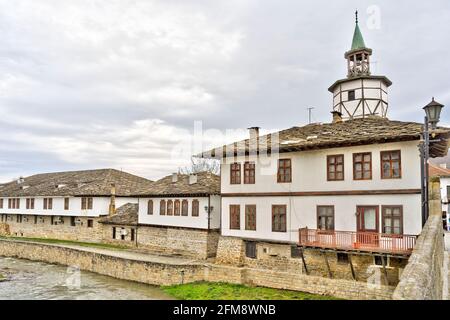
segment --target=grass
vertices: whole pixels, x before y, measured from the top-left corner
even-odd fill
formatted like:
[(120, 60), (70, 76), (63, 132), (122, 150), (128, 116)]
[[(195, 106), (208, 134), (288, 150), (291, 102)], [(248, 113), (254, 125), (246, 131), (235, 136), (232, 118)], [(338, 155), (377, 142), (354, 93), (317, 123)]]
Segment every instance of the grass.
[(236, 284), (218, 283), (199, 282), (189, 284), (169, 286), (162, 286), (161, 289), (166, 293), (178, 299), (185, 300), (336, 300), (337, 298), (326, 296), (317, 295), (301, 292), (259, 287), (252, 287)]
[(105, 249), (119, 250), (130, 249), (126, 247), (118, 245), (103, 243), (99, 243), (83, 242), (67, 240), (54, 239), (40, 238), (15, 237), (5, 237), (1, 236), (0, 239), (10, 239), (15, 240), (35, 242), (53, 244), (70, 245), (74, 245), (86, 247)]

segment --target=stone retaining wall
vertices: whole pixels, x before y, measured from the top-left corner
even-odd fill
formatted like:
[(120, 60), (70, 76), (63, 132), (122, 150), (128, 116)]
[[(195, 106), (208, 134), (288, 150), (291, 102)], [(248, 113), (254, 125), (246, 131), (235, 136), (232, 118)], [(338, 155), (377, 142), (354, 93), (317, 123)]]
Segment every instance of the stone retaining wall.
[(389, 299), (393, 291), (393, 287), (371, 285), (366, 283), (346, 280), (339, 280), (281, 272), (271, 270), (242, 267), (237, 267), (207, 263), (173, 264), (150, 262), (116, 257), (105, 254), (90, 252), (89, 249), (83, 250), (58, 246), (49, 244), (33, 243), (0, 239), (0, 256), (5, 256), (65, 265), (78, 266), (83, 270), (94, 272), (120, 279), (140, 282), (155, 285), (169, 285), (202, 281), (234, 283), (300, 291), (333, 296), (346, 299)]
[(444, 244), (441, 211), (440, 189), (439, 182), (434, 181), (431, 185), (430, 205), (430, 215), (417, 241), (413, 252), (409, 259), (408, 263), (404, 270), (399, 283), (393, 295), (393, 299), (400, 300), (438, 300), (442, 299), (443, 289), (443, 277), (448, 275), (443, 275)]

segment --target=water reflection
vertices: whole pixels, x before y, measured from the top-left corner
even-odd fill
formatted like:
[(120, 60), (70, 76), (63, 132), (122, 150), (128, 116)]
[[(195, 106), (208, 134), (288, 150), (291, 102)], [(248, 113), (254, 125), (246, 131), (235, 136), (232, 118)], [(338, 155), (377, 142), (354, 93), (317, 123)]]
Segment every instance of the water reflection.
[(101, 300), (109, 300), (116, 299), (121, 300), (128, 299), (132, 300), (155, 299), (171, 299), (166, 295), (157, 287), (113, 278), (79, 270), (75, 267), (68, 267), (11, 258), (4, 258), (0, 257), (0, 273), (6, 276), (8, 281), (0, 282), (0, 300), (11, 299), (9, 300), (28, 299), (36, 300), (40, 299), (79, 300), (77, 299)]

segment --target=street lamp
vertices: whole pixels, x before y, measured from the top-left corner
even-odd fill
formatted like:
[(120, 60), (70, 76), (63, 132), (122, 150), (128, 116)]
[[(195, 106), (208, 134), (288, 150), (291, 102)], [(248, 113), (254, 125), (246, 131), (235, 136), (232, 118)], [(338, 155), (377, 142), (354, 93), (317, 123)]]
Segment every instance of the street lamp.
[(432, 129), (436, 129), (436, 126), (439, 121), (441, 111), (444, 106), (433, 99), (435, 98), (433, 97), (431, 102), (426, 106), (422, 109), (424, 109), (426, 113), (426, 118), (428, 118), (428, 121), (431, 126)]
[(424, 226), (428, 218), (429, 214), (429, 192), (429, 167), (428, 163), (429, 155), (429, 145), (430, 141), (429, 136), (430, 135), (429, 128), (431, 124), (431, 130), (437, 129), (436, 128), (440, 118), (441, 109), (445, 106), (435, 101), (433, 97), (431, 102), (423, 108), (425, 111), (426, 115), (424, 119), (424, 129), (422, 133), (423, 138), (420, 144), (421, 168), (421, 189), (422, 211), (422, 226)]

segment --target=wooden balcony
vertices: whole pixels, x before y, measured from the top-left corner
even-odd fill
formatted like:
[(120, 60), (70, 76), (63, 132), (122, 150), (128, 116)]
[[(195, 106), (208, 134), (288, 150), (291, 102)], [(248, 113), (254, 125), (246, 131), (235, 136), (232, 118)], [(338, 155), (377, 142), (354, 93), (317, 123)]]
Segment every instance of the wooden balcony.
[(410, 254), (414, 247), (417, 236), (411, 235), (394, 235), (377, 233), (365, 232), (337, 231), (327, 231), (304, 228), (299, 229), (299, 246), (350, 251), (359, 251), (374, 252), (396, 254)]

